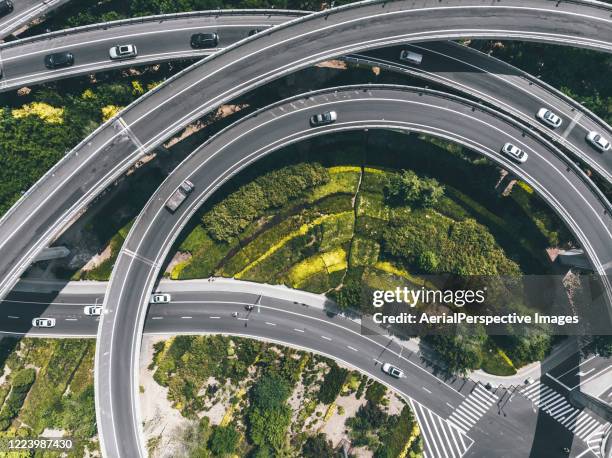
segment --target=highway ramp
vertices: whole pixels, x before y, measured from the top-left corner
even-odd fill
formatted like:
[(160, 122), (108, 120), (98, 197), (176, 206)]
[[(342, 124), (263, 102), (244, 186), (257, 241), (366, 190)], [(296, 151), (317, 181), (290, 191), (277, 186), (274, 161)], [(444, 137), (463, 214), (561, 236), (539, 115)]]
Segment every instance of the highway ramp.
[[(360, 86), (330, 89), (302, 95), (273, 105), (247, 116), (222, 131), (196, 150), (175, 169), (153, 195), (134, 223), (117, 259), (104, 303), (105, 311), (99, 326), (96, 359), (96, 405), (102, 446), (108, 456), (136, 456), (143, 454), (138, 416), (136, 367), (149, 296), (157, 280), (160, 268), (179, 232), (203, 202), (229, 178), (261, 157), (285, 146), (317, 136), (340, 132), (382, 129), (424, 133), (457, 142), (490, 158), (526, 181), (556, 210), (583, 244), (594, 265), (601, 269), (612, 257), (610, 214), (604, 214), (605, 204), (592, 194), (584, 180), (573, 171), (549, 143), (508, 118), (463, 99), (419, 88)], [(177, 187), (186, 179), (195, 184), (195, 190), (175, 213), (170, 213), (163, 205)], [(531, 158), (519, 167), (500, 154), (499, 148), (508, 140), (526, 150)], [(309, 124), (310, 115), (334, 109), (338, 114), (338, 122), (324, 127), (312, 128)], [(569, 187), (576, 192), (565, 192)]]

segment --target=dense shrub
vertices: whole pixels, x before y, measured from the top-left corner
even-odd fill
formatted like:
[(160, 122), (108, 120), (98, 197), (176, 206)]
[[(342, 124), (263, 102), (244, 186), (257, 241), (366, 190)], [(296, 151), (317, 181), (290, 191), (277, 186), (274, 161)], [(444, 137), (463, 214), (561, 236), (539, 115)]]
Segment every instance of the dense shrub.
[(327, 169), (316, 163), (300, 163), (269, 172), (244, 185), (211, 208), (202, 218), (202, 223), (209, 233), (215, 240), (229, 242), (248, 226), (255, 219), (268, 209), (281, 207), (291, 200), (301, 196), (309, 189), (329, 181), (329, 175)]
[(19, 371), (14, 374), (11, 379), (11, 391), (0, 412), (0, 430), (6, 430), (10, 425), (11, 420), (16, 417), (36, 377), (36, 371), (32, 368), (27, 368)]
[(325, 376), (318, 393), (318, 400), (325, 404), (330, 404), (336, 399), (348, 375), (349, 371), (338, 366), (336, 363), (332, 363), (331, 368)]
[(403, 170), (401, 173), (391, 174), (385, 189), (385, 196), (388, 203), (392, 205), (405, 205), (427, 207), (435, 205), (444, 193), (444, 187), (437, 182), (434, 178), (420, 177), (414, 172), (410, 170)]

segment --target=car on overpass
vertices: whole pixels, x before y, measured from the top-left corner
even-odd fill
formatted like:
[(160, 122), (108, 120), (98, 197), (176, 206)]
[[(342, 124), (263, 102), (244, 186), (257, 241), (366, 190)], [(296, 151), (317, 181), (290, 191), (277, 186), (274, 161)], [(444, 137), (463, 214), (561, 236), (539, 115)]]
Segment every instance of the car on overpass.
[(10, 0), (1, 0), (0, 3), (0, 17), (10, 14), (13, 11), (14, 7), (13, 2)]
[(197, 49), (201, 49), (214, 48), (218, 47), (219, 37), (217, 33), (198, 33), (191, 36), (190, 44), (192, 48)]
[(528, 154), (513, 144), (508, 142), (502, 147), (502, 153), (503, 153), (512, 159), (518, 162), (523, 163), (528, 159)]
[(44, 61), (45, 66), (49, 69), (55, 69), (72, 66), (74, 63), (74, 55), (70, 52), (60, 52), (51, 54), (45, 56)]
[(137, 49), (135, 45), (131, 44), (127, 44), (125, 45), (118, 45), (110, 48), (109, 53), (110, 58), (114, 60), (124, 59), (129, 58), (135, 58), (137, 55)]
[(336, 111), (329, 111), (327, 112), (321, 113), (311, 116), (310, 121), (311, 126), (314, 127), (326, 125), (333, 123), (337, 120), (337, 115)]
[(589, 143), (597, 149), (602, 152), (608, 151), (611, 147), (611, 143), (601, 135), (594, 131), (592, 131), (587, 134), (586, 138)]
[(550, 110), (546, 108), (541, 108), (537, 113), (537, 118), (550, 127), (554, 129), (560, 127), (562, 124), (562, 119), (556, 114)]

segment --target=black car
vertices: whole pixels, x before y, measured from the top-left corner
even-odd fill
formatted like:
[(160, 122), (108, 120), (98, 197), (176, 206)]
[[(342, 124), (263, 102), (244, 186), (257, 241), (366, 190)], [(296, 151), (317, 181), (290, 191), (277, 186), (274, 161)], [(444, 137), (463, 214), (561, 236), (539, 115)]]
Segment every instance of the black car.
[(253, 29), (248, 32), (248, 36), (252, 36), (260, 32), (265, 29)]
[(68, 52), (62, 52), (46, 55), (44, 59), (45, 66), (50, 69), (54, 69), (72, 66), (74, 63), (74, 57), (72, 53)]
[(217, 33), (198, 33), (191, 36), (191, 40), (190, 43), (192, 48), (198, 49), (215, 48), (218, 44), (219, 38)]
[(4, 16), (12, 12), (14, 8), (13, 2), (10, 0), (0, 0), (0, 17)]

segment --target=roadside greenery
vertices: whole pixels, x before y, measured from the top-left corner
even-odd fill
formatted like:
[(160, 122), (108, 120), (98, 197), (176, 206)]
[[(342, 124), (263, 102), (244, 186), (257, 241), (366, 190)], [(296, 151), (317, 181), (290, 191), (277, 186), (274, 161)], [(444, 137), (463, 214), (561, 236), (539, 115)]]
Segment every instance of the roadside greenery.
[(69, 457), (81, 457), (97, 450), (98, 445), (94, 438), (97, 432), (94, 402), (93, 375), (94, 341), (74, 339), (38, 339), (26, 338), (21, 340), (5, 337), (2, 341), (2, 347), (8, 350), (2, 366), (8, 375), (0, 388), (0, 437), (32, 437), (41, 436), (45, 430), (59, 430), (64, 436), (73, 438), (75, 447), (65, 454)]
[(69, 90), (56, 90), (53, 85), (38, 87), (27, 95), (3, 98), (0, 107), (0, 196), (0, 215), (4, 212), (68, 151), (95, 129), (106, 118), (104, 108), (110, 105), (126, 105), (144, 93), (154, 82), (149, 75), (140, 79), (122, 80), (85, 87), (77, 83)]
[[(422, 447), (412, 414), (405, 402), (382, 386), (355, 371), (351, 372), (324, 357), (271, 344), (240, 338), (217, 336), (178, 336), (154, 343), (154, 356), (149, 368), (157, 382), (168, 389), (168, 399), (183, 415), (191, 420), (190, 425), (182, 432), (181, 447), (188, 457), (246, 456), (267, 457), (276, 456), (337, 457), (344, 456), (341, 450), (321, 431), (334, 415), (346, 427), (360, 420), (348, 418), (342, 405), (344, 397), (353, 397), (357, 401), (366, 390), (366, 399), (357, 402), (363, 405), (374, 405), (380, 422), (374, 424), (360, 422), (359, 434), (372, 438), (379, 434), (392, 435), (395, 442), (386, 453), (377, 455), (383, 457), (400, 457), (407, 449), (415, 452), (406, 456), (421, 457)], [(149, 454), (156, 458), (161, 436), (148, 439)], [(222, 419), (213, 420), (207, 413), (214, 409), (218, 412), (221, 403), (225, 411)], [(389, 406), (394, 395), (395, 411), (402, 415), (389, 415)]]

